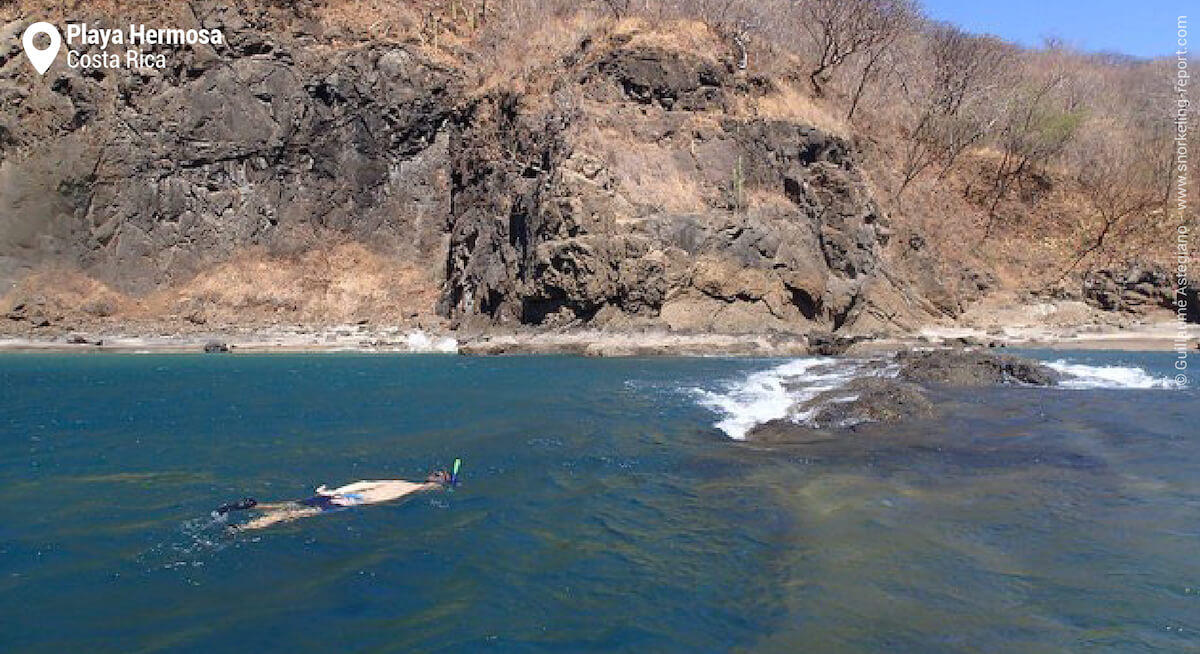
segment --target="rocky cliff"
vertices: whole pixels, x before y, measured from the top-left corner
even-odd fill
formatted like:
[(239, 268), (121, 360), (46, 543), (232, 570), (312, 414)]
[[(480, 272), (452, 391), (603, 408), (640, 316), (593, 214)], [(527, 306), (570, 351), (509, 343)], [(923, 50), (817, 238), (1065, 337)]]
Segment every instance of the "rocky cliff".
[(25, 22), (6, 24), (0, 36), (0, 102), (5, 108), (3, 167), (6, 271), (57, 256), (123, 292), (141, 294), (183, 281), (253, 244), (286, 253), (319, 246), (333, 234), (368, 243), (415, 262), (437, 255), (447, 216), (447, 124), (460, 94), (456, 72), (406, 48), (372, 45), (337, 48), (301, 33), (277, 33), (258, 14), (211, 5), (191, 16), (196, 26), (223, 28), (229, 44), (164, 50), (170, 58), (167, 70), (83, 70), (68, 68), (61, 59), (43, 79), (33, 75), (22, 55), (19, 36)]
[[(845, 136), (776, 110), (781, 81), (743, 71), (733, 51), (715, 38), (705, 53), (641, 29), (606, 30), (584, 35), (556, 59), (502, 84), (481, 85), (472, 58), (405, 41), (345, 39), (308, 17), (306, 5), (223, 5), (202, 1), (175, 6), (176, 24), (224, 30), (228, 44), (166, 49), (167, 69), (76, 71), (58, 62), (44, 78), (37, 77), (21, 56), (19, 34), (29, 20), (22, 16), (0, 29), (0, 272), (9, 306), (47, 305), (33, 313), (70, 322), (93, 291), (114, 297), (93, 319), (134, 311), (162, 319), (222, 316), (225, 321), (441, 318), (472, 330), (499, 325), (644, 327), (725, 332), (837, 330), (861, 335), (911, 328), (925, 320), (961, 310), (963, 295), (991, 284), (976, 272), (939, 277), (918, 233), (908, 229), (900, 239), (862, 170), (863, 154)], [(370, 250), (349, 258), (336, 283), (307, 268), (314, 255), (349, 245)], [(83, 275), (85, 290), (62, 299), (63, 275)], [(276, 289), (288, 275), (305, 280), (286, 293)], [(296, 300), (295, 294), (324, 294), (325, 304)], [(113, 17), (80, 15), (70, 19), (102, 24)], [(369, 275), (373, 281), (360, 289), (349, 281)]]
[(911, 312), (885, 272), (881, 253), (892, 232), (858, 170), (856, 153), (847, 141), (806, 124), (744, 115), (734, 109), (740, 100), (769, 91), (770, 81), (740, 74), (732, 63), (616, 40), (586, 43), (567, 61), (549, 93), (550, 99), (497, 95), (474, 103), (454, 125), (452, 139), (451, 238), (442, 310), (457, 320), (556, 325), (591, 323), (600, 325), (663, 324), (673, 327), (723, 331), (859, 327), (877, 328)]

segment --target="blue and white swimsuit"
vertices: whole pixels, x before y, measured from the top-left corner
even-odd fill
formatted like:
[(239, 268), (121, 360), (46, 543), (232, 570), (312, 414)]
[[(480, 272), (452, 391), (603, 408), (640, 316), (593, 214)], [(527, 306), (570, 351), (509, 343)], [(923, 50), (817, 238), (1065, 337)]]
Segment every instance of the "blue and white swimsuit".
[(319, 494), (304, 500), (297, 502), (302, 505), (319, 509), (322, 511), (335, 511), (347, 509), (355, 505), (363, 503), (363, 498), (360, 494), (354, 493), (345, 493), (347, 494), (329, 495), (325, 495)]

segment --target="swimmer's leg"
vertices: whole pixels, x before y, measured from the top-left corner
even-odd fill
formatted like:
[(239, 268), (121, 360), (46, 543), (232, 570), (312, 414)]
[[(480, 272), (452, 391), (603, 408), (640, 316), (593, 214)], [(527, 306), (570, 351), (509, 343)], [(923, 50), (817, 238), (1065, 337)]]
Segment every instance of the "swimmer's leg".
[(259, 503), (253, 508), (260, 511), (272, 511), (292, 509), (296, 507), (297, 503), (293, 501), (286, 502), (266, 503)]
[(215, 510), (217, 514), (224, 515), (231, 512), (249, 510), (254, 509), (262, 511), (267, 511), (284, 509), (295, 505), (295, 502), (269, 503), (260, 503), (252, 498), (247, 498), (222, 505)]
[(243, 525), (231, 527), (231, 530), (237, 531), (259, 529), (302, 518), (314, 516), (322, 513), (321, 509), (290, 503), (285, 504), (268, 505), (269, 509), (262, 515), (255, 518)]

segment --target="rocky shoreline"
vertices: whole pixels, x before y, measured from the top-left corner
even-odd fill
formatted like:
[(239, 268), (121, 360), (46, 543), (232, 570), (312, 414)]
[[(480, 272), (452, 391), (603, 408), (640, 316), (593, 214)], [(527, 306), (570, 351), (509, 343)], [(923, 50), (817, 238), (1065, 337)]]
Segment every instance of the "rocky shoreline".
[(130, 331), (108, 330), (75, 331), (52, 335), (20, 336), (0, 335), (0, 351), (25, 351), (67, 353), (105, 352), (128, 353), (226, 353), (307, 352), (458, 353), (458, 343), (452, 335), (439, 331), (394, 326), (377, 328), (360, 325), (336, 325), (320, 327), (304, 326), (175, 331), (167, 329)]
[[(455, 330), (442, 326), (345, 324), (341, 325), (279, 325), (180, 329), (171, 325), (106, 325), (74, 330), (53, 330), (0, 333), (0, 351), (92, 352), (203, 352), (209, 344), (220, 343), (232, 352), (320, 352), (325, 351), (457, 353), (467, 355), (542, 354), (597, 356), (743, 356), (868, 355), (909, 349), (945, 346), (982, 348), (1067, 349), (1166, 351), (1177, 349), (1178, 326), (1167, 321), (1116, 329), (1016, 328), (1002, 331), (961, 328), (930, 328), (907, 335), (874, 338), (837, 336), (822, 332), (804, 334), (784, 332), (724, 333), (667, 330), (658, 328), (618, 329), (563, 328), (559, 329)], [(1189, 326), (1188, 343), (1200, 342), (1200, 327)]]

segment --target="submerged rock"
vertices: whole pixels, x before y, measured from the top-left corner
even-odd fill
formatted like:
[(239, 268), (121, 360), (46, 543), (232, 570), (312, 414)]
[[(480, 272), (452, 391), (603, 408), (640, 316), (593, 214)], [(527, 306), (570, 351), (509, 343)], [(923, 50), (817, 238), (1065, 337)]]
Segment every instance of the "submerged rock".
[(746, 440), (754, 442), (774, 442), (800, 444), (818, 442), (832, 439), (831, 435), (827, 432), (815, 428), (805, 424), (795, 422), (788, 419), (776, 419), (754, 426), (746, 435)]
[(810, 416), (802, 421), (783, 419), (773, 420), (757, 426), (747, 434), (747, 440), (803, 443), (830, 439), (837, 431), (852, 430), (861, 424), (890, 423), (933, 417), (937, 412), (934, 405), (918, 385), (890, 378), (868, 377), (854, 380), (842, 387), (822, 393), (798, 408), (798, 412)]
[(916, 418), (930, 417), (935, 414), (934, 406), (918, 385), (893, 379), (879, 378), (863, 378), (852, 381), (843, 388), (820, 395), (813, 401), (820, 407), (809, 421), (817, 428), (843, 428), (866, 422), (882, 422), (887, 423)]

